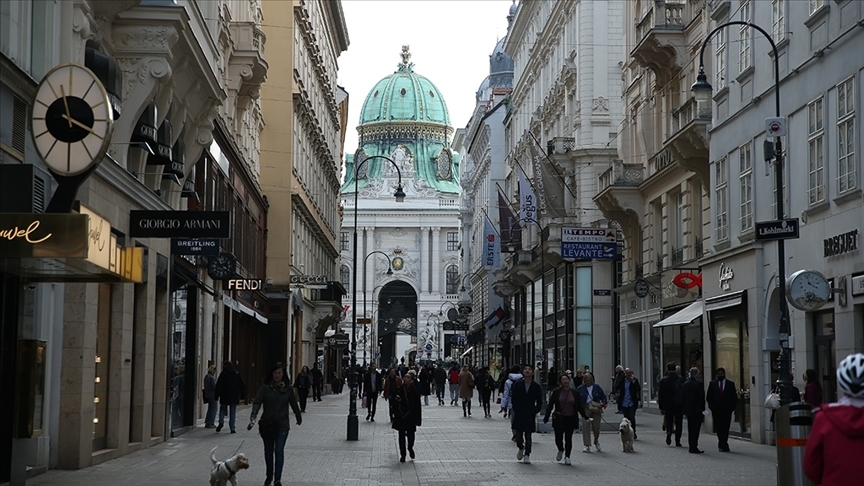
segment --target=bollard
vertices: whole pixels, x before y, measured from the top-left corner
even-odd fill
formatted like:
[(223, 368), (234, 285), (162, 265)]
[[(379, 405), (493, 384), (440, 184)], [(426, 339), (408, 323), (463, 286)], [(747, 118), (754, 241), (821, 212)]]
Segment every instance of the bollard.
[(803, 463), (807, 439), (811, 429), (813, 420), (812, 407), (808, 402), (794, 402), (783, 406), (776, 411), (775, 418), (777, 458), (777, 486), (816, 486), (804, 476)]

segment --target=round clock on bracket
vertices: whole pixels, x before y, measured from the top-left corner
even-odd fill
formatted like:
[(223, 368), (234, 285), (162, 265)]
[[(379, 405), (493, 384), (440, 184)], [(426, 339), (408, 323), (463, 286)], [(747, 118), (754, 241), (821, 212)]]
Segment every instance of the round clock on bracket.
[(85, 173), (101, 161), (107, 151), (113, 131), (113, 113), (109, 97), (103, 85), (92, 71), (78, 64), (64, 64), (55, 67), (47, 73), (38, 86), (31, 114), (31, 132), (36, 150), (52, 172), (60, 176), (70, 177)]
[(224, 252), (210, 259), (208, 266), (208, 273), (211, 278), (215, 280), (224, 280), (234, 276), (236, 273), (236, 259), (233, 254)]
[(820, 307), (826, 303), (831, 296), (832, 290), (829, 281), (819, 272), (812, 270), (799, 270), (788, 277), (786, 281), (786, 298), (790, 305), (800, 310), (807, 311), (813, 310)]

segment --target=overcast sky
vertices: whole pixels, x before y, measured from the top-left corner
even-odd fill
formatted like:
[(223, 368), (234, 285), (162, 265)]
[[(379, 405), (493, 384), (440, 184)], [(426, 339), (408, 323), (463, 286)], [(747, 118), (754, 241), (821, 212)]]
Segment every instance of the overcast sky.
[(475, 106), (475, 94), (482, 81), (489, 73), (489, 57), (498, 40), (506, 35), (508, 11), (513, 2), (508, 0), (342, 0), (350, 44), (348, 50), (338, 58), (339, 71), (338, 82), (349, 94), (349, 116), (345, 153), (352, 155), (357, 148), (357, 126), (361, 108), (367, 94), (378, 81), (396, 71), (403, 45), (409, 45), (415, 72), (427, 78), (435, 84), (444, 97), (454, 129), (465, 127)]

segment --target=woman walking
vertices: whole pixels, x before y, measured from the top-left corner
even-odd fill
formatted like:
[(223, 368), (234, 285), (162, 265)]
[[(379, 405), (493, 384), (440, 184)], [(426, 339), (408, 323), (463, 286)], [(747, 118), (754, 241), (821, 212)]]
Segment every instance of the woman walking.
[(302, 415), (294, 392), (285, 379), (285, 372), (280, 363), (271, 368), (272, 381), (260, 388), (254, 400), (250, 422), (248, 429), (253, 427), (258, 413), (263, 405), (263, 410), (259, 426), (259, 433), (262, 438), (264, 446), (266, 473), (265, 485), (281, 486), (281, 478), (284, 461), (284, 447), (290, 430), (290, 412), (288, 406), (293, 409), (298, 427), (302, 422)]
[(393, 395), (392, 401), (394, 410), (394, 415), (391, 428), (398, 431), (398, 440), (400, 456), (400, 462), (405, 462), (406, 450), (406, 438), (407, 440), (407, 451), (412, 459), (416, 458), (414, 448), (416, 428), (422, 425), (422, 411), (420, 397), (420, 393), (413, 384), (415, 378), (413, 373), (406, 373)]
[(568, 375), (562, 374), (559, 379), (559, 386), (553, 390), (549, 400), (543, 422), (547, 424), (552, 415), (555, 440), (558, 451), (556, 458), (559, 462), (564, 455), (566, 465), (571, 465), (572, 437), (580, 416), (586, 421), (590, 420), (581, 401), (576, 392), (571, 386), (571, 381)]
[(312, 384), (312, 377), (308, 366), (303, 366), (300, 372), (295, 379), (294, 388), (296, 388), (299, 400), (300, 409), (302, 413), (306, 413), (306, 404)]
[(460, 398), (462, 399), (463, 417), (471, 416), (471, 402), (473, 397), (474, 381), (474, 376), (469, 370), (468, 366), (465, 366), (460, 373), (458, 381)]
[(594, 445), (597, 452), (601, 452), (601, 447), (599, 443), (600, 429), (602, 414), (608, 403), (608, 398), (600, 386), (594, 382), (593, 374), (589, 372), (583, 372), (583, 384), (577, 388), (581, 402), (585, 407), (587, 414), (592, 420), (584, 420), (582, 425), (583, 433), (583, 452), (587, 453), (591, 452), (591, 433), (593, 429), (594, 441)]
[(494, 385), (492, 377), (488, 374), (488, 369), (484, 367), (480, 369), (480, 370), (475, 378), (475, 385), (478, 391), (480, 403), (484, 411), (484, 418), (491, 418), (490, 403), (492, 390)]
[(815, 408), (821, 407), (823, 400), (823, 395), (822, 388), (818, 381), (816, 371), (812, 369), (807, 369), (805, 372), (803, 377), (805, 382), (804, 397), (803, 396), (804, 401), (811, 404), (815, 410)]
[(217, 381), (215, 376), (216, 368), (215, 364), (208, 367), (208, 372), (204, 378), (204, 401), (208, 406), (206, 414), (205, 423), (205, 428), (216, 428), (215, 421), (218, 408), (218, 402), (216, 398), (216, 385)]

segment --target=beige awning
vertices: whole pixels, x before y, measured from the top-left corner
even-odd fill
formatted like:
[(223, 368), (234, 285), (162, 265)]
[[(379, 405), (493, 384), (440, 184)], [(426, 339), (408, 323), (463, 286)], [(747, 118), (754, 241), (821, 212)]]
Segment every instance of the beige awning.
[(697, 300), (678, 312), (654, 324), (652, 327), (656, 328), (677, 325), (685, 325), (690, 323), (697, 318), (701, 317), (703, 313), (704, 303), (702, 300)]

